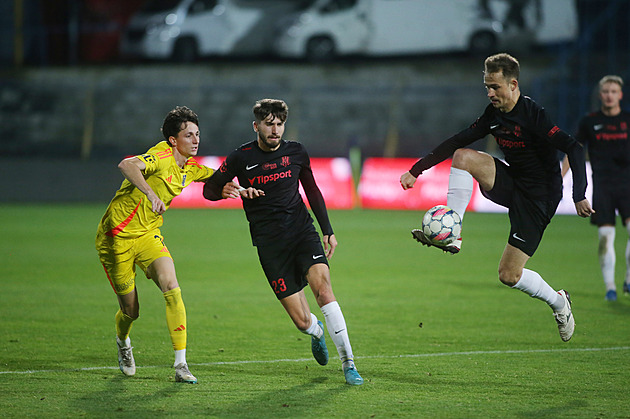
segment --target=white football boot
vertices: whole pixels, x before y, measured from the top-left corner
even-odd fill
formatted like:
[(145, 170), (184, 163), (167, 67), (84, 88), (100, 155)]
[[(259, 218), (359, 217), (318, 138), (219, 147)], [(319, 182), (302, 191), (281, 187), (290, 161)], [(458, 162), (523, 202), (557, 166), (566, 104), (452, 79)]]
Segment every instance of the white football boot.
[(135, 361), (133, 356), (132, 349), (129, 338), (126, 342), (122, 342), (117, 338), (118, 357), (120, 370), (127, 376), (133, 376), (136, 371)]
[(559, 311), (553, 313), (553, 314), (558, 325), (559, 332), (562, 340), (566, 342), (570, 340), (574, 332), (575, 324), (573, 314), (572, 316), (571, 302), (569, 293), (564, 290), (557, 291), (565, 300), (565, 304), (563, 308)]

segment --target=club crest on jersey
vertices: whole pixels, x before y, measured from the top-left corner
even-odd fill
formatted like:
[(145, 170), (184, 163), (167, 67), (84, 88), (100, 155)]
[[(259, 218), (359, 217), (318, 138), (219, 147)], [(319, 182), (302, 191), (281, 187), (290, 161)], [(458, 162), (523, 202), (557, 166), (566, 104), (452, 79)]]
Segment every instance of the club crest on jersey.
[(285, 167), (289, 165), (290, 165), (290, 160), (289, 156), (283, 156), (280, 164)]
[(513, 134), (517, 137), (521, 137), (522, 135), (522, 131), (520, 126), (519, 125), (515, 125)]

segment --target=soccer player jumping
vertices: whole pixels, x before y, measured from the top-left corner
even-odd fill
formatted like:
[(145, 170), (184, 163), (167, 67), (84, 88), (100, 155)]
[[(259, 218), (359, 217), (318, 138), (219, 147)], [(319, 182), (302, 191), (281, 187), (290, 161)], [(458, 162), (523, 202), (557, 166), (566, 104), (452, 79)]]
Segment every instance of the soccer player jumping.
[[(484, 82), (490, 102), (484, 112), (471, 126), (446, 140), (425, 157), (416, 162), (399, 180), (404, 190), (411, 189), (421, 173), (453, 155), (446, 204), (463, 218), (473, 191), (473, 178), (478, 181), (482, 195), (494, 202), (508, 208), (511, 228), (509, 238), (498, 268), (500, 282), (547, 303), (552, 308), (562, 341), (566, 342), (573, 336), (575, 322), (573, 318), (569, 293), (564, 290), (556, 291), (536, 272), (525, 268), (525, 264), (537, 249), (545, 229), (553, 216), (562, 197), (562, 180), (557, 150), (565, 152), (573, 169), (573, 198), (578, 216), (589, 217), (594, 212), (585, 196), (587, 182), (583, 148), (576, 140), (553, 124), (542, 107), (526, 96), (521, 95), (518, 81), (520, 69), (518, 61), (509, 54), (501, 53), (486, 58), (484, 65)], [(489, 134), (493, 135), (508, 164), (481, 151), (464, 148)], [(456, 253), (461, 250), (461, 238), (446, 246), (436, 246), (447, 252)], [(425, 245), (433, 246), (420, 231), (413, 231), (414, 238)]]

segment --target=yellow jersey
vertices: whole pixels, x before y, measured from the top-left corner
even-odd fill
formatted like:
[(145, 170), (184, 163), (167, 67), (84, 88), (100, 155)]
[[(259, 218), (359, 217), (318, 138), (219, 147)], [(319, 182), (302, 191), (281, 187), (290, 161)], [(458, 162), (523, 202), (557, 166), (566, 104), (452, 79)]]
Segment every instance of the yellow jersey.
[[(133, 156), (143, 161), (146, 166), (143, 175), (148, 184), (168, 209), (173, 199), (181, 193), (184, 188), (194, 182), (206, 181), (214, 172), (215, 170), (200, 164), (192, 157), (187, 160), (183, 168), (179, 168), (173, 155), (173, 149), (167, 141), (163, 141), (150, 148), (145, 154)], [(163, 224), (163, 217), (153, 212), (151, 203), (143, 192), (136, 188), (132, 183), (125, 179), (109, 205), (98, 227), (98, 235), (120, 238), (136, 238), (151, 230), (158, 228)]]

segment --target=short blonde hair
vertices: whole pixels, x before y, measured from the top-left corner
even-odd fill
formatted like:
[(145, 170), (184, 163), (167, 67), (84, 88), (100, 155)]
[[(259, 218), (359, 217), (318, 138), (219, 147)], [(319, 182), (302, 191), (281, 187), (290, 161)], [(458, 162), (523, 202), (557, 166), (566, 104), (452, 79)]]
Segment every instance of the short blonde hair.
[(605, 75), (599, 82), (599, 86), (600, 90), (603, 88), (604, 84), (609, 83), (615, 83), (619, 85), (622, 89), (624, 83), (622, 78), (620, 76), (614, 75)]

